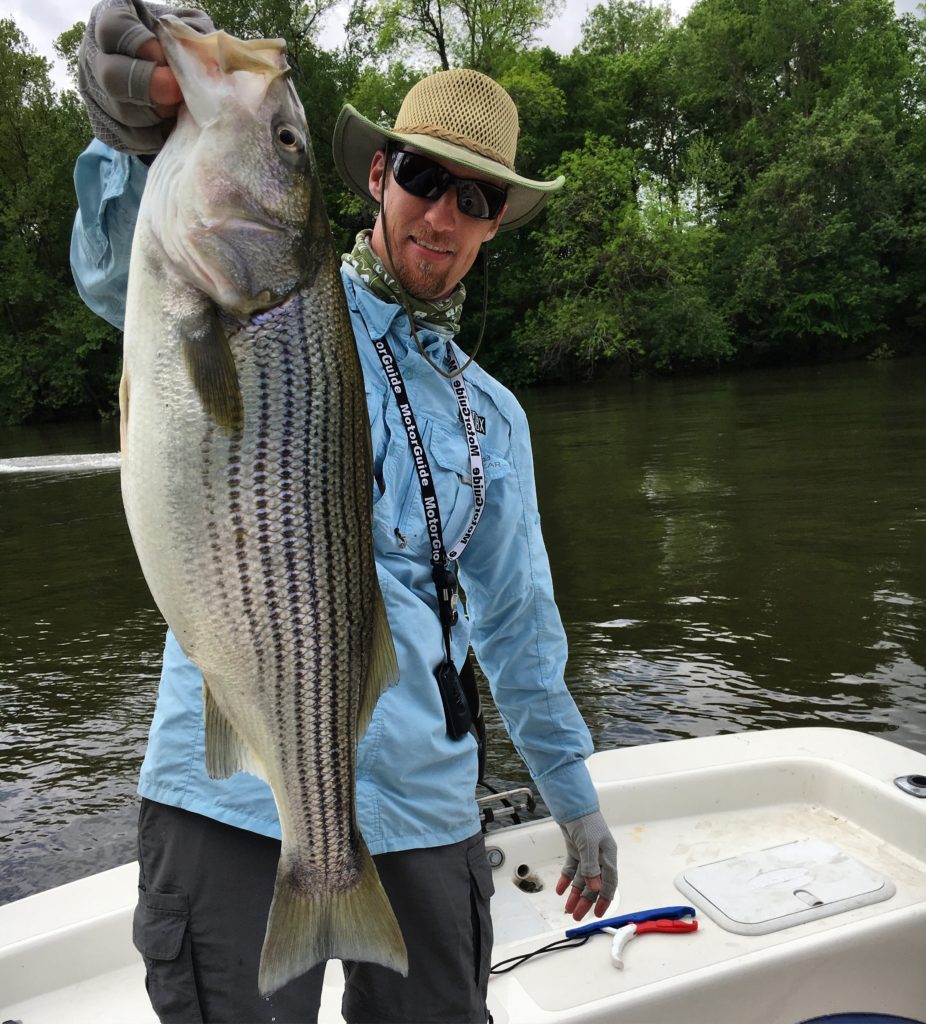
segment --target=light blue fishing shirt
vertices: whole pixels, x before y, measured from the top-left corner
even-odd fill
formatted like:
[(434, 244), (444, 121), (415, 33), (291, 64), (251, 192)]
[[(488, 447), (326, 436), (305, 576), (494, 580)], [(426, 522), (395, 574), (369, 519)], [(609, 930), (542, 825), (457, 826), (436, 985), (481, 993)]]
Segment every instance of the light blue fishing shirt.
[[(386, 337), (397, 360), (429, 458), (439, 502), (445, 544), (452, 544), (468, 525), (474, 508), (469, 455), (459, 410), (451, 386), (418, 353), (402, 308), (378, 298), (346, 267), (342, 279), (363, 369), (374, 453), (374, 539), (377, 568), (400, 667), (400, 681), (381, 695), (358, 751), (357, 804), (360, 827), (372, 853), (450, 844), (478, 832), (479, 820), (474, 798), (477, 772), (476, 744), (471, 734), (456, 742), (448, 737), (434, 670), (444, 657), (421, 494), (405, 429), (371, 340)], [(564, 683), (567, 642), (554, 599), (549, 563), (541, 536), (527, 419), (513, 395), (474, 363), (463, 373), (470, 405), (486, 429), (480, 437), (487, 483), (485, 506), (477, 528), (457, 563), (467, 606), (453, 630), (454, 662), (461, 666), (471, 643), (511, 737), (555, 819), (564, 823), (598, 809), (598, 800), (584, 761), (593, 749), (589, 732)], [(206, 776), (201, 675), (168, 632), (157, 703), (139, 783), (140, 795), (279, 839), (281, 829), (268, 785), (244, 772), (222, 781)], [(80, 207), (73, 232), (71, 262), (78, 289), (90, 308), (121, 329), (131, 240), (147, 170), (143, 163), (94, 141), (77, 162), (75, 181)], [(419, 338), (433, 360), (443, 363), (448, 338), (422, 329)], [(467, 357), (455, 348), (460, 366)]]

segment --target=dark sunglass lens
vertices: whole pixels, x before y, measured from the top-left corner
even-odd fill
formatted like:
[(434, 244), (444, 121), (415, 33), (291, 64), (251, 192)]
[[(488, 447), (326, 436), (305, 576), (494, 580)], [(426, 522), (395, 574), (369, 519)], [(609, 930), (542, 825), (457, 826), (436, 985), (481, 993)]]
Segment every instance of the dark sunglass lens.
[(458, 186), (458, 194), (457, 203), (461, 212), (480, 219), (491, 219), (489, 203), (481, 187), (472, 181), (459, 181)]
[(431, 160), (418, 154), (398, 151), (393, 158), (393, 173), (398, 184), (415, 196), (432, 200), (441, 197), (453, 179), (448, 172)]
[(507, 191), (501, 187), (487, 183), (477, 183), (486, 205), (486, 219), (494, 219), (500, 215), (507, 200)]

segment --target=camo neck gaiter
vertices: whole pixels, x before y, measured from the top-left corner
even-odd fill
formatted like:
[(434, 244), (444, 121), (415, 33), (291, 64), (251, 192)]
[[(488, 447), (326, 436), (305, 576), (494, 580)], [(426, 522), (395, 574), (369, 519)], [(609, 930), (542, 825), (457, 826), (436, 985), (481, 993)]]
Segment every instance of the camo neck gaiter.
[[(353, 251), (342, 255), (342, 261), (354, 268), (362, 280), (374, 294), (385, 301), (402, 304), (402, 294), (397, 283), (386, 270), (381, 259), (373, 251), (369, 243), (372, 231), (367, 228), (358, 233)], [(406, 301), (411, 304), (411, 311), (418, 326), (442, 332), (458, 333), (466, 292), (461, 282), (448, 299), (434, 301), (426, 300), (405, 293)]]

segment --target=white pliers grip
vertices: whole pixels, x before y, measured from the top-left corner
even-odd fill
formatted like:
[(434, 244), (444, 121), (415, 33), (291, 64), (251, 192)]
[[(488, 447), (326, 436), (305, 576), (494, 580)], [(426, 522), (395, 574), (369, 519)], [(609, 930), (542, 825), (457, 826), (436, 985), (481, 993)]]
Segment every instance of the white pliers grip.
[(622, 955), (624, 949), (629, 941), (635, 936), (637, 931), (636, 924), (631, 923), (619, 928), (607, 927), (602, 929), (613, 936), (610, 955), (612, 964), (616, 969), (623, 969), (624, 965)]

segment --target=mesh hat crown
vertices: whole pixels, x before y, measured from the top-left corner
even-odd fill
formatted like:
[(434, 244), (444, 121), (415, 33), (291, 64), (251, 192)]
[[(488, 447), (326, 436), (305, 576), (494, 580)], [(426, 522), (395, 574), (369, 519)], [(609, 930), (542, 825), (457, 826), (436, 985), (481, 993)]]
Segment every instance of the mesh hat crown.
[(458, 164), (508, 188), (508, 206), (499, 230), (510, 230), (527, 222), (539, 212), (550, 194), (563, 186), (562, 176), (552, 181), (537, 181), (520, 176), (514, 168), (519, 128), (517, 110), (509, 94), (491, 78), (471, 69), (455, 69), (428, 76), (415, 84), (404, 99), (393, 129), (386, 129), (363, 117), (349, 104), (343, 108), (335, 128), (332, 148), (336, 166), (345, 183), (358, 195), (376, 205), (368, 187), (372, 156), (391, 142), (411, 146), (437, 160)]

